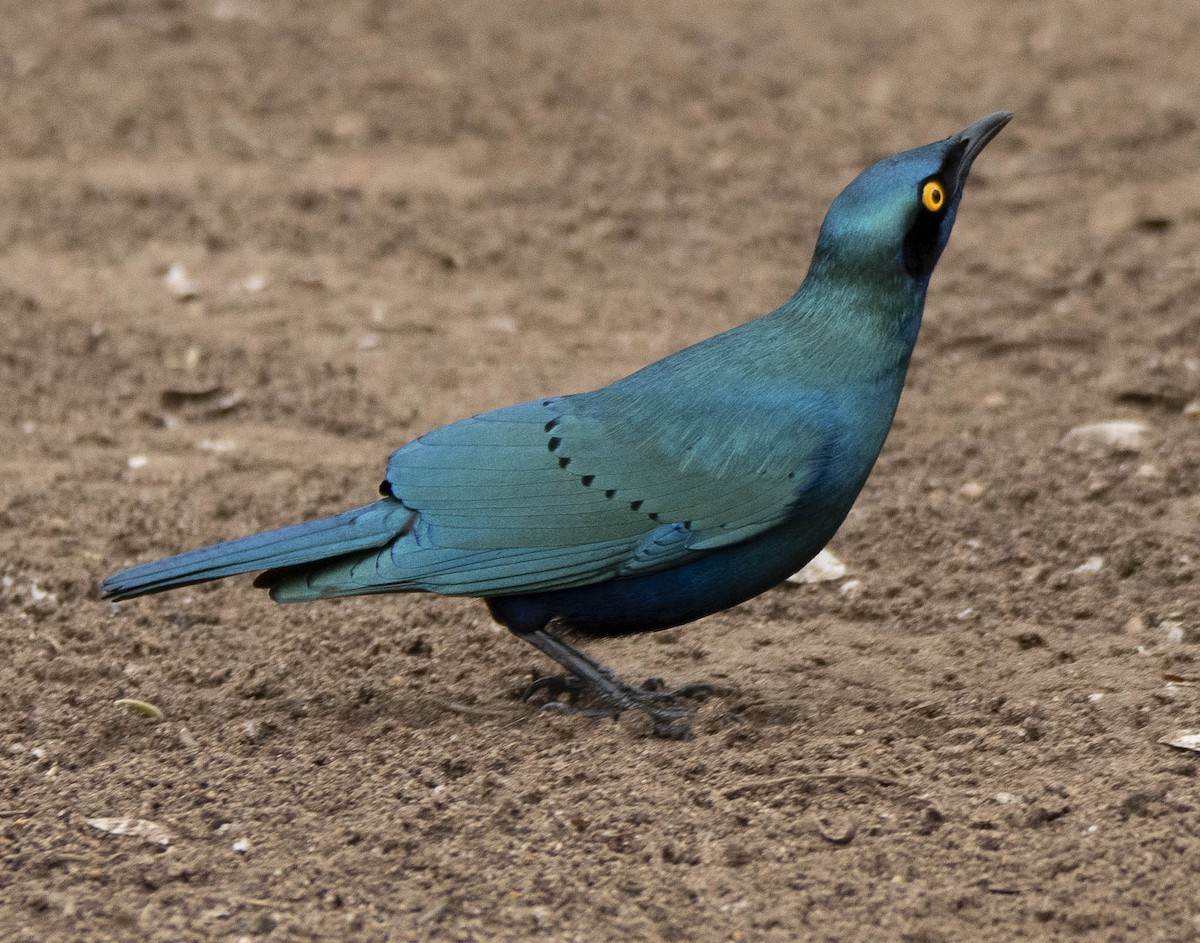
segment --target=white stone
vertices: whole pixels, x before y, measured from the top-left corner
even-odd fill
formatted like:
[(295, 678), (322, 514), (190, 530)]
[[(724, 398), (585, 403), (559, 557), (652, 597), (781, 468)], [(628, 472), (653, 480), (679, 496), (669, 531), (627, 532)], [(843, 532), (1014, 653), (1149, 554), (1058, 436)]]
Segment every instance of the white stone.
[(1181, 622), (1170, 620), (1165, 620), (1159, 623), (1159, 629), (1164, 632), (1166, 644), (1175, 645), (1182, 643), (1184, 639), (1184, 628)]
[(788, 582), (802, 584), (828, 582), (840, 580), (847, 575), (847, 566), (827, 549), (823, 549), (802, 569), (788, 578)]
[(986, 492), (986, 486), (979, 481), (971, 480), (964, 483), (959, 489), (960, 496), (970, 500), (975, 500), (983, 496)]
[(149, 820), (129, 818), (94, 818), (86, 820), (88, 825), (98, 830), (112, 835), (136, 837), (150, 843), (166, 846), (170, 844), (171, 839), (166, 830), (159, 824)]
[(1181, 749), (1196, 751), (1200, 751), (1200, 732), (1184, 730), (1180, 730), (1172, 733), (1158, 742)]
[(1061, 441), (1063, 445), (1076, 451), (1086, 451), (1093, 448), (1102, 447), (1113, 451), (1128, 452), (1138, 452), (1146, 446), (1150, 428), (1147, 423), (1137, 420), (1113, 420), (1080, 425), (1070, 430)]
[(196, 442), (196, 447), (201, 450), (210, 452), (221, 453), (231, 451), (236, 448), (236, 442), (229, 439), (201, 439)]
[(200, 287), (198, 283), (189, 277), (185, 269), (181, 263), (176, 262), (172, 264), (164, 277), (164, 283), (171, 294), (178, 300), (183, 301), (193, 299), (200, 295)]

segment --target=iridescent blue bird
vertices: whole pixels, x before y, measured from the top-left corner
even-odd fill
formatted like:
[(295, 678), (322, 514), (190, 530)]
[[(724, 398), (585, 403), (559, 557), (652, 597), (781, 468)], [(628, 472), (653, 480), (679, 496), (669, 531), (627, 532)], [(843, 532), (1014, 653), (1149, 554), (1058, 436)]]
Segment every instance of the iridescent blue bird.
[(665, 629), (726, 609), (767, 590), (807, 563), (835, 533), (864, 484), (892, 423), (918, 330), (930, 276), (949, 238), (971, 163), (1012, 116), (998, 111), (943, 140), (883, 159), (863, 172), (837, 196), (823, 222), (808, 274), (794, 295), (775, 311), (673, 354), (601, 389), (581, 394), (549, 397), (482, 414), (429, 432), (391, 454), (378, 501), (342, 514), (210, 546), (127, 569), (102, 582), (106, 597), (119, 600), (246, 572), (262, 571), (256, 582), (282, 603), (355, 595), (419, 591), (484, 598), (496, 620), (549, 656), (597, 694), (611, 711), (643, 709), (663, 735), (685, 735), (688, 710), (673, 693), (627, 684), (563, 638), (563, 634), (610, 635)]

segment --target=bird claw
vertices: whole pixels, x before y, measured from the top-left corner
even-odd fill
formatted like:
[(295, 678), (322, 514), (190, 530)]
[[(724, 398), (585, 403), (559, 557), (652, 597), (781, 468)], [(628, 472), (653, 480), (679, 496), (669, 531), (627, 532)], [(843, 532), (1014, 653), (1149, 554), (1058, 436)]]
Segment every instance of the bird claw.
[[(525, 639), (570, 672), (567, 677), (549, 677), (538, 679), (526, 687), (524, 694), (525, 701), (539, 693), (546, 693), (554, 706), (548, 708), (558, 713), (577, 713), (592, 717), (616, 718), (625, 711), (637, 710), (649, 715), (656, 736), (683, 740), (692, 737), (688, 721), (696, 710), (681, 701), (687, 698), (701, 697), (714, 693), (719, 689), (707, 684), (691, 684), (668, 691), (662, 678), (650, 678), (640, 687), (621, 680), (599, 662), (543, 629), (521, 634)], [(587, 694), (599, 702), (598, 708), (577, 707), (575, 703), (581, 694)]]
[(578, 705), (556, 700), (551, 700), (540, 705), (538, 709), (543, 712), (565, 716), (572, 715), (578, 715), (595, 720), (610, 719), (615, 720), (619, 715), (620, 711), (613, 707), (591, 708), (585, 708)]
[[(668, 691), (662, 678), (649, 678), (642, 686), (622, 684), (616, 697), (611, 699), (603, 696), (584, 680), (571, 676), (549, 676), (534, 680), (523, 690), (522, 699), (528, 701), (542, 693), (551, 698), (539, 706), (541, 711), (562, 715), (580, 715), (593, 719), (615, 719), (626, 710), (641, 710), (652, 720), (654, 734), (665, 739), (688, 740), (693, 737), (688, 721), (695, 712), (693, 707), (680, 703), (681, 699), (706, 697), (719, 691), (714, 685), (701, 683), (691, 684)], [(606, 704), (596, 707), (583, 707), (573, 702), (584, 693), (596, 694)]]
[(546, 713), (565, 715), (569, 715), (579, 713), (581, 709), (576, 706), (561, 701), (551, 700), (540, 705), (539, 710)]
[(564, 676), (547, 676), (536, 679), (524, 688), (521, 699), (526, 702), (532, 700), (534, 696), (543, 693), (552, 699), (548, 703), (561, 703), (557, 700), (565, 694), (573, 698), (592, 689), (589, 685), (581, 679), (572, 675)]

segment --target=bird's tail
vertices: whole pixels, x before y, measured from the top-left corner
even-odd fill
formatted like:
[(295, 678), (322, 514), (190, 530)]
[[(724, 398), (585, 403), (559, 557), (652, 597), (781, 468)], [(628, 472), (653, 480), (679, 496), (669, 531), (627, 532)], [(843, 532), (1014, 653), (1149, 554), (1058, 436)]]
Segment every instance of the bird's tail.
[(104, 580), (100, 587), (107, 599), (121, 600), (243, 573), (292, 567), (385, 546), (408, 530), (415, 514), (393, 499), (386, 499), (341, 514), (208, 546), (126, 569)]

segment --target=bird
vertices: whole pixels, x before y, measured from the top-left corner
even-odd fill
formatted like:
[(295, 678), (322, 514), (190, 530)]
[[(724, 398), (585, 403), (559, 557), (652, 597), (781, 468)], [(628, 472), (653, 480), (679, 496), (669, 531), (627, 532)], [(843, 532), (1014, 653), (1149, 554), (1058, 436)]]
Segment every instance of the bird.
[[(690, 737), (691, 697), (709, 689), (701, 684), (669, 691), (660, 682), (628, 683), (578, 646), (578, 640), (656, 631), (684, 624), (745, 602), (783, 581), (813, 558), (838, 530), (867, 479), (892, 425), (920, 325), (930, 278), (950, 236), (973, 161), (1013, 116), (999, 110), (944, 139), (883, 158), (867, 167), (840, 192), (824, 217), (807, 274), (794, 294), (774, 311), (680, 350), (600, 389), (568, 395), (554, 395), (476, 415), (427, 432), (390, 454), (378, 500), (342, 513), (203, 547), (125, 569), (101, 582), (102, 595), (113, 602), (249, 572), (281, 604), (369, 594), (422, 592), (483, 599), (494, 619), (569, 672), (563, 681), (545, 680), (555, 692), (586, 690), (607, 717), (641, 710), (661, 737)], [(578, 710), (559, 699), (546, 706)]]

